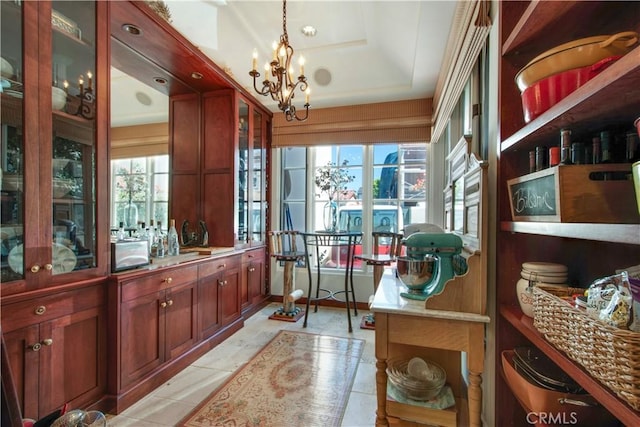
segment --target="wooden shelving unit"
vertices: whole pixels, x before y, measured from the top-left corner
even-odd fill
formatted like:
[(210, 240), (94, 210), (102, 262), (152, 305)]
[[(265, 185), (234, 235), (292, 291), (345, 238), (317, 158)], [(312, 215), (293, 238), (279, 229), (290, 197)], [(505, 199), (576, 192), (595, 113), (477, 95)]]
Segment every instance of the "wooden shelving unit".
[[(499, 66), (499, 95), (500, 131), (498, 173), (498, 231), (496, 253), (498, 273), (496, 287), (498, 311), (495, 355), (520, 345), (534, 346), (540, 349), (562, 369), (582, 386), (624, 425), (640, 425), (640, 414), (608, 388), (592, 377), (579, 365), (552, 345), (534, 328), (532, 319), (524, 315), (517, 304), (515, 285), (520, 276), (521, 264), (528, 261), (556, 262), (568, 265), (571, 284), (587, 287), (596, 278), (613, 274), (615, 269), (637, 264), (640, 259), (640, 225), (627, 218), (629, 223), (603, 223), (597, 219), (579, 223), (512, 221), (507, 181), (526, 174), (528, 152), (536, 147), (558, 145), (561, 128), (570, 128), (576, 140), (590, 141), (590, 137), (605, 129), (632, 129), (633, 120), (640, 115), (640, 50), (638, 46), (584, 85), (529, 123), (524, 122), (520, 93), (514, 81), (517, 72), (540, 53), (559, 45), (579, 38), (640, 30), (640, 2), (600, 2), (572, 1), (554, 2), (534, 0), (528, 2), (500, 1), (500, 20), (501, 56)], [(496, 361), (496, 425), (526, 425), (520, 405), (503, 377), (500, 357)]]

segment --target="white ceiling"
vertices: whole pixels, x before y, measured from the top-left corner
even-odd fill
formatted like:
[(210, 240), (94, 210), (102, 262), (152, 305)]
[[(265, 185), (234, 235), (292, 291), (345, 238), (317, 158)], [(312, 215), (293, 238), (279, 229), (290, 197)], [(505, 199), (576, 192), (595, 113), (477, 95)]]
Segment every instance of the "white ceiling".
[[(456, 1), (367, 1), (289, 0), (287, 4), (287, 30), (290, 44), (295, 48), (294, 62), (301, 54), (306, 58), (305, 72), (311, 88), (311, 107), (316, 108), (433, 97), (456, 8)], [(263, 64), (272, 57), (272, 41), (278, 40), (282, 32), (282, 2), (271, 0), (255, 1), (233, 0), (167, 0), (166, 4), (171, 14), (172, 25), (223, 69), (228, 70), (237, 82), (252, 92), (252, 79), (248, 73), (251, 68), (253, 50), (257, 49), (259, 56), (257, 69), (263, 74)], [(168, 113), (168, 100), (148, 86), (141, 86), (116, 70), (112, 75), (112, 125), (117, 126), (165, 121)], [(328, 85), (320, 85), (314, 76), (319, 69), (330, 72), (331, 80)], [(317, 35), (311, 39), (300, 32), (303, 25), (313, 25), (317, 30)], [(278, 111), (271, 99), (256, 94), (265, 106), (273, 111)], [(134, 96), (138, 92), (146, 93), (152, 105), (144, 105)], [(297, 98), (300, 109), (304, 99), (301, 93)]]

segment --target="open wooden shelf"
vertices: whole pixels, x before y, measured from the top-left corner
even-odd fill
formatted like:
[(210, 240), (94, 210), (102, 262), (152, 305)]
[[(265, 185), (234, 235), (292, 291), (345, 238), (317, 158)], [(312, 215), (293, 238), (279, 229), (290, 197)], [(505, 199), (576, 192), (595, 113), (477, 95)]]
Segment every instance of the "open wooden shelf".
[(637, 425), (640, 416), (640, 412), (634, 410), (618, 397), (611, 391), (596, 380), (587, 372), (548, 342), (533, 326), (533, 319), (523, 314), (519, 307), (503, 305), (499, 309), (500, 315), (505, 319), (534, 345), (543, 352), (587, 391), (608, 410), (615, 415), (618, 420), (628, 426)]
[(636, 48), (535, 119), (501, 142), (501, 151), (505, 151), (516, 147), (520, 150), (530, 150), (543, 139), (559, 141), (560, 129), (565, 128), (571, 128), (579, 126), (582, 133), (596, 133), (606, 126), (628, 123), (630, 128), (640, 109), (640, 46)]
[(627, 244), (640, 245), (640, 224), (572, 223), (540, 222), (522, 222), (502, 221), (500, 227), (502, 231), (560, 237), (580, 239)]

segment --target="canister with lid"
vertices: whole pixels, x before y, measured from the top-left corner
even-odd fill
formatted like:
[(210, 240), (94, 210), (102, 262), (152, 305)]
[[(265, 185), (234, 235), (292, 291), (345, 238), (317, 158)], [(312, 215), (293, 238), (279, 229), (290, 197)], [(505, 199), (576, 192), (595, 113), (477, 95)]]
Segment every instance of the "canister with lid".
[(566, 265), (556, 263), (544, 262), (535, 262), (531, 261), (522, 263), (521, 278), (517, 281), (516, 290), (519, 304), (524, 314), (533, 318), (533, 286), (541, 284), (560, 286), (566, 286), (568, 275), (568, 269)]

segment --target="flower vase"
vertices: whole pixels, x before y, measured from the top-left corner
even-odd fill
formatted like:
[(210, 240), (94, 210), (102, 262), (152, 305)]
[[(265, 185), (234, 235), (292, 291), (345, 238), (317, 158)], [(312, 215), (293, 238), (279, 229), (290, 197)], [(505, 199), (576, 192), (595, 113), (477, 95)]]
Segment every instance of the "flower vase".
[(133, 228), (137, 227), (138, 223), (138, 208), (136, 204), (130, 201), (129, 204), (125, 206), (124, 211), (124, 223), (127, 228)]
[(337, 213), (338, 207), (337, 203), (331, 199), (324, 205), (323, 212), (323, 219), (325, 231), (332, 232), (336, 231), (337, 227), (337, 223), (338, 217)]

